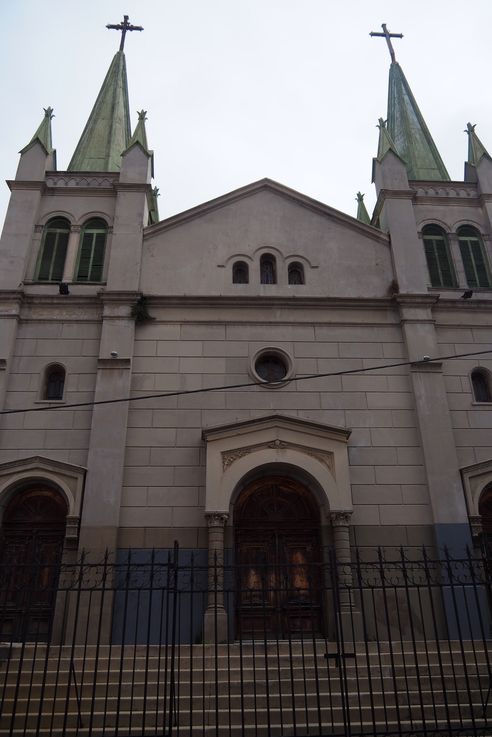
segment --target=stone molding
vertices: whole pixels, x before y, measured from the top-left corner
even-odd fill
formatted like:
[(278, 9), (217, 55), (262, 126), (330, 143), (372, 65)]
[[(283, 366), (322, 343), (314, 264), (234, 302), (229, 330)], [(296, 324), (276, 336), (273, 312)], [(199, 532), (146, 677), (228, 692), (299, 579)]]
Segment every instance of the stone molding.
[(27, 458), (7, 462), (0, 464), (0, 516), (5, 505), (18, 488), (23, 488), (29, 483), (37, 484), (41, 483), (56, 489), (65, 497), (68, 509), (66, 521), (66, 540), (72, 543), (78, 539), (79, 529), (79, 522), (81, 515), (86, 468), (40, 456), (32, 456)]
[(205, 511), (229, 513), (235, 496), (253, 474), (259, 473), (265, 467), (265, 473), (278, 473), (304, 480), (316, 497), (324, 516), (331, 511), (352, 509), (352, 502), (347, 445), (351, 430), (282, 415), (272, 415), (267, 417), (206, 429), (202, 432), (206, 445), (206, 478)]
[(57, 173), (49, 172), (46, 176), (46, 186), (54, 188), (93, 188), (104, 189), (113, 188), (114, 184), (119, 181), (119, 173), (113, 174), (106, 173), (89, 175), (75, 172), (74, 173), (64, 172)]
[(460, 470), (468, 512), (470, 519), (476, 517), (480, 517), (479, 510), (479, 503), (480, 497), (483, 491), (492, 481), (492, 459), (484, 461), (461, 468)]
[(131, 362), (132, 362), (130, 358), (99, 358), (97, 362), (97, 369), (131, 369)]
[(286, 449), (290, 448), (299, 450), (315, 458), (327, 466), (334, 476), (335, 473), (333, 453), (317, 451), (307, 446), (283, 441), (277, 439), (271, 442), (253, 445), (222, 452), (222, 465), (224, 471), (237, 460), (249, 454), (264, 448), (281, 449)]

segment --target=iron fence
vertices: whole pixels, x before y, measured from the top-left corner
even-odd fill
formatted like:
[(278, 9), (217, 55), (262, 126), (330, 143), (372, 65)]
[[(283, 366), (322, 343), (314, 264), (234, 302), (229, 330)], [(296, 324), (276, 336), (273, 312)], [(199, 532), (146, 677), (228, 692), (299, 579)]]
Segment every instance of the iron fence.
[(417, 559), (409, 559), (403, 551), (389, 560), (382, 551), (370, 562), (354, 551), (352, 562), (339, 562), (330, 549), (317, 565), (296, 559), (287, 566), (252, 555), (244, 565), (215, 560), (212, 566), (204, 565), (200, 556), (177, 548), (171, 551), (121, 551), (114, 560), (109, 554), (97, 562), (85, 553), (77, 562), (49, 565), (40, 560), (0, 566), (0, 735), (231, 735), (241, 737), (268, 735), (408, 735), (488, 735), (492, 734), (490, 696), (490, 566), (483, 558), (429, 558), (424, 550)]

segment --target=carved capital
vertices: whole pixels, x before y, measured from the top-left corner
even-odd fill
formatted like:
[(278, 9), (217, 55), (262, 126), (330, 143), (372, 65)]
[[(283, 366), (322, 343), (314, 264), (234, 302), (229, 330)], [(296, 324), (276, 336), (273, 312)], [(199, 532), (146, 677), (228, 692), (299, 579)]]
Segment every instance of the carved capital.
[(471, 532), (473, 538), (479, 538), (483, 531), (482, 524), (482, 517), (479, 515), (473, 515), (469, 516), (469, 520)]
[(351, 518), (353, 511), (339, 511), (337, 512), (332, 512), (330, 516), (333, 527), (349, 527)]
[(79, 225), (71, 225), (70, 232), (73, 233), (80, 233), (81, 231), (81, 226)]
[(227, 521), (229, 515), (227, 513), (219, 512), (206, 512), (205, 517), (209, 528), (223, 528)]

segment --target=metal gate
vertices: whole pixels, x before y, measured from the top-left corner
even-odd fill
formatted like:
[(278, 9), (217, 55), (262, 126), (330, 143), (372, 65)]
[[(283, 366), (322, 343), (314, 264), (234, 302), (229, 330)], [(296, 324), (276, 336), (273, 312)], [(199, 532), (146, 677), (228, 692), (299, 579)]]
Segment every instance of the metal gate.
[[(303, 565), (302, 577), (291, 567), (272, 576), (267, 563), (258, 562), (258, 575), (246, 591), (237, 591), (244, 578), (240, 565), (203, 566), (198, 555), (176, 548), (172, 551), (128, 551), (96, 562), (85, 554), (77, 562), (60, 564), (51, 576), (22, 575), (16, 585), (33, 587), (22, 592), (27, 603), (39, 601), (39, 586), (56, 580), (55, 605), (50, 632), (30, 633), (25, 641), (0, 644), (0, 735), (120, 735), (230, 735), (238, 737), (300, 735), (350, 735), (354, 737), (388, 735), (490, 735), (490, 567), (480, 558), (430, 560), (423, 551), (420, 560), (408, 560), (403, 552), (395, 559), (386, 559), (382, 550), (374, 561), (364, 561), (356, 550), (351, 564), (339, 563), (331, 550), (324, 551), (321, 563)], [(306, 611), (302, 631), (283, 631), (281, 637), (271, 635), (271, 602), (285, 602), (285, 586), (300, 600), (295, 581), (321, 588), (324, 622), (320, 633), (317, 610)], [(254, 597), (255, 617), (246, 634), (237, 630), (237, 606), (249, 596)], [(7, 570), (0, 570), (5, 602), (13, 594), (4, 590), (15, 585)], [(282, 580), (282, 597), (270, 588)], [(6, 614), (0, 606), (0, 622)]]

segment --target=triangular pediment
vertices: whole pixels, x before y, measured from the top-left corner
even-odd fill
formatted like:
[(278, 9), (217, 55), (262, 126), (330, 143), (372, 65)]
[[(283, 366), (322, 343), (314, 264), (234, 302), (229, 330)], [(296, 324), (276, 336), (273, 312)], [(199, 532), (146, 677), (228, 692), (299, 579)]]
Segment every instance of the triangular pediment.
[(361, 222), (355, 218), (271, 179), (264, 178), (178, 214), (170, 217), (146, 228), (144, 237), (150, 237), (218, 210), (243, 200), (263, 194), (273, 194), (284, 200), (292, 201), (292, 204), (326, 217), (358, 233), (388, 244), (388, 237), (375, 227)]
[(245, 436), (253, 435), (261, 431), (290, 430), (310, 436), (338, 441), (346, 443), (351, 433), (351, 429), (314, 422), (302, 418), (276, 414), (267, 416), (204, 429), (203, 436), (206, 442), (222, 439), (233, 438), (235, 442), (241, 443)]

